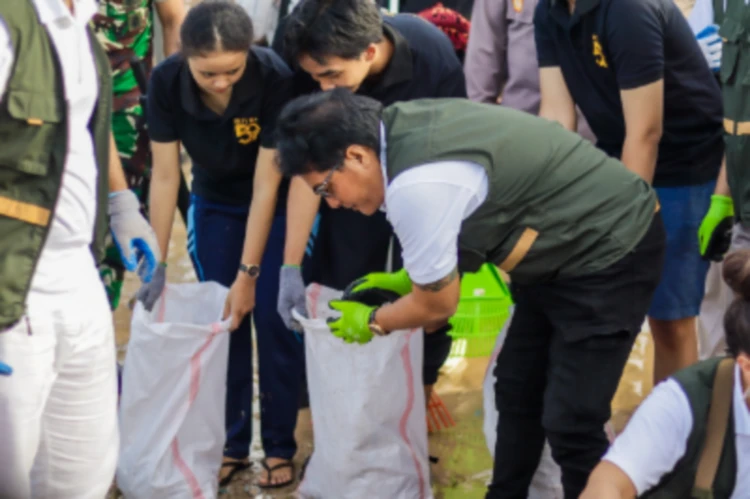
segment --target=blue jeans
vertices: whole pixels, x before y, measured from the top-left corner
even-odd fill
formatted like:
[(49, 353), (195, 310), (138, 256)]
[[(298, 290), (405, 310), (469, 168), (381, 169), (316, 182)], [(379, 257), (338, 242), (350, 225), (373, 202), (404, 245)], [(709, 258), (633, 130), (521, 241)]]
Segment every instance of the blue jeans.
[[(291, 459), (297, 450), (294, 434), (297, 418), (300, 384), (304, 368), (304, 352), (302, 344), (296, 335), (285, 327), (276, 309), (279, 286), (279, 273), (282, 262), (285, 236), (285, 216), (275, 216), (261, 264), (261, 272), (256, 287), (256, 305), (254, 311), (231, 336), (227, 379), (226, 420), (227, 437), (224, 455), (236, 459), (248, 457), (251, 439), (253, 386), (252, 347), (250, 320), (252, 315), (255, 323), (258, 349), (262, 439), (264, 450), (268, 457)], [(243, 248), (249, 206), (238, 206), (212, 202), (192, 194), (188, 220), (188, 249), (200, 281), (215, 281), (229, 287), (236, 278)]]
[(669, 321), (699, 316), (709, 263), (701, 258), (698, 239), (698, 229), (710, 205), (710, 199), (715, 187), (715, 181), (706, 184), (674, 187), (655, 187), (658, 196), (666, 233), (666, 246), (665, 259), (660, 282), (653, 296), (648, 316), (658, 320)]

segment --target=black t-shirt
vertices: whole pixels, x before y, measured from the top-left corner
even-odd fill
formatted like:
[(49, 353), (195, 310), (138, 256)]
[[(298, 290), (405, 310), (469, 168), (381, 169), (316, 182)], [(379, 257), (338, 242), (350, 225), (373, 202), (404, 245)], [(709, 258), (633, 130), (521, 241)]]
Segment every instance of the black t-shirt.
[(620, 95), (621, 90), (633, 89), (664, 79), (664, 121), (654, 182), (655, 186), (671, 186), (701, 184), (716, 179), (723, 155), (721, 92), (683, 15), (672, 0), (579, 0), (571, 17), (565, 0), (540, 0), (535, 13), (535, 37), (540, 68), (560, 66), (570, 92), (598, 139), (597, 145), (612, 156), (620, 157), (625, 136), (625, 124)]
[[(148, 91), (148, 123), (150, 139), (156, 142), (181, 141), (193, 161), (193, 175), (192, 192), (211, 201), (232, 204), (248, 204), (252, 197), (253, 179), (259, 147), (274, 148), (274, 128), (276, 119), (282, 108), (291, 99), (291, 72), (283, 60), (270, 49), (254, 46), (248, 53), (247, 66), (241, 78), (233, 87), (230, 102), (222, 117), (205, 106), (201, 99), (199, 90), (190, 73), (187, 62), (179, 55), (170, 56), (153, 70)], [(277, 205), (277, 213), (284, 213), (289, 182), (285, 180), (280, 188)]]
[[(385, 106), (400, 101), (422, 98), (451, 97), (466, 97), (466, 85), (462, 66), (448, 37), (434, 25), (416, 15), (408, 14), (383, 14), (384, 34), (394, 45), (394, 52), (391, 61), (382, 73), (363, 82), (357, 93), (377, 99)], [(318, 91), (320, 86), (303, 70), (299, 69), (295, 72), (294, 94), (300, 95)], [(286, 17), (280, 24), (274, 39), (273, 49), (283, 56), (283, 32), (286, 21)], [(296, 66), (296, 61), (286, 61), (292, 66)]]
[(448, 37), (438, 28), (424, 19), (412, 14), (398, 14), (396, 15), (384, 15), (384, 34), (394, 45), (394, 52), (390, 62), (382, 73), (364, 81), (356, 93), (378, 99), (385, 107), (395, 102), (424, 98), (449, 97), (466, 98), (466, 84), (462, 66)]
[[(377, 99), (385, 106), (398, 102), (423, 98), (466, 97), (466, 85), (462, 66), (448, 37), (434, 25), (419, 17), (410, 14), (385, 15), (384, 19), (384, 35), (395, 45), (391, 60), (382, 73), (363, 82), (357, 93)], [(342, 290), (354, 279), (373, 271), (384, 270), (388, 257), (388, 250), (393, 232), (383, 212), (368, 217), (356, 211), (343, 209), (331, 209), (327, 203), (321, 203), (321, 218), (310, 265), (305, 266), (307, 280)], [(318, 84), (302, 70), (295, 72), (298, 91), (311, 91), (320, 90)], [(393, 255), (393, 269), (402, 268), (400, 253), (397, 239)], [(275, 48), (283, 53), (281, 38), (277, 36)]]

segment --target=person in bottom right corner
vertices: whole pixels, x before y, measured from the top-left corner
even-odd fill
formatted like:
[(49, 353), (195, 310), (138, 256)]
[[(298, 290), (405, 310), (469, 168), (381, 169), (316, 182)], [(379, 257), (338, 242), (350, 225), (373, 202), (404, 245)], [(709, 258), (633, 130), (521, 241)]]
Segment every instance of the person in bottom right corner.
[(636, 412), (623, 433), (619, 436), (592, 474), (580, 499), (672, 498), (711, 497), (718, 499), (739, 499), (747, 496), (750, 486), (750, 248), (729, 253), (724, 261), (723, 277), (736, 296), (723, 318), (728, 356), (706, 360), (678, 372), (656, 387)]

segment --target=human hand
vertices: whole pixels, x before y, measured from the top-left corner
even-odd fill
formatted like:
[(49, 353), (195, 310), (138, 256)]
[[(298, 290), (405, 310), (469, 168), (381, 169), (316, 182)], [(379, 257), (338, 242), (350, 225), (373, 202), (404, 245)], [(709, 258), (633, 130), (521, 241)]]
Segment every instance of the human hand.
[(134, 193), (130, 189), (109, 193), (108, 211), (110, 216), (110, 228), (113, 239), (120, 253), (123, 264), (127, 270), (133, 272), (137, 270), (142, 283), (147, 283), (151, 281), (158, 266), (158, 260), (160, 253), (156, 237), (149, 223), (140, 213), (140, 204)]
[(240, 324), (244, 319), (255, 307), (255, 298), (256, 284), (257, 280), (244, 272), (239, 272), (237, 277), (231, 287), (228, 295), (226, 299), (222, 320), (230, 319), (229, 331), (232, 332), (239, 328)]
[(341, 316), (337, 318), (329, 318), (327, 322), (333, 335), (342, 339), (347, 343), (354, 343), (365, 344), (371, 341), (374, 335), (369, 327), (369, 323), (370, 315), (376, 307), (364, 305), (360, 303), (346, 300), (334, 300), (329, 303), (329, 307), (334, 310), (341, 312)]
[(145, 309), (150, 312), (161, 295), (164, 289), (166, 281), (166, 263), (162, 263), (156, 267), (151, 279), (149, 282), (143, 282), (135, 297), (143, 303)]
[(715, 25), (709, 25), (696, 35), (697, 42), (700, 47), (704, 57), (712, 71), (716, 72), (720, 71), (723, 43), (721, 38), (718, 33), (719, 26)]
[(701, 224), (698, 233), (700, 254), (705, 260), (721, 261), (724, 255), (728, 251), (731, 241), (731, 231), (733, 223), (734, 209), (732, 198), (728, 196), (720, 195), (712, 195), (710, 207)]
[(292, 316), (292, 310), (296, 310), (302, 317), (307, 317), (305, 287), (302, 277), (300, 266), (283, 265), (280, 270), (280, 275), (279, 294), (277, 304), (277, 310), (287, 328), (293, 331), (301, 331), (301, 327), (298, 322)]
[(374, 272), (354, 281), (348, 285), (344, 292), (343, 297), (344, 300), (357, 300), (357, 295), (373, 290), (384, 290), (395, 294), (401, 297), (411, 292), (412, 288), (412, 282), (405, 269), (390, 273), (384, 272)]

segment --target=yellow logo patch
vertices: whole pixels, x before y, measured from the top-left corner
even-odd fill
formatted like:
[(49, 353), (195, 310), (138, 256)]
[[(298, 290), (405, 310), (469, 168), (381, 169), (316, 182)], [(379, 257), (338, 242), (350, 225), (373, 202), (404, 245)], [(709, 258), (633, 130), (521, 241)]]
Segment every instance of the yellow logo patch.
[(234, 118), (234, 126), (236, 138), (241, 145), (246, 145), (256, 141), (261, 130), (261, 126), (258, 124), (258, 120), (255, 116), (250, 118)]
[(592, 48), (594, 59), (597, 65), (603, 68), (608, 68), (608, 64), (604, 54), (602, 46), (596, 34), (592, 34)]
[(523, 9), (524, 1), (525, 0), (513, 0), (512, 4), (514, 9), (516, 13), (521, 13)]

